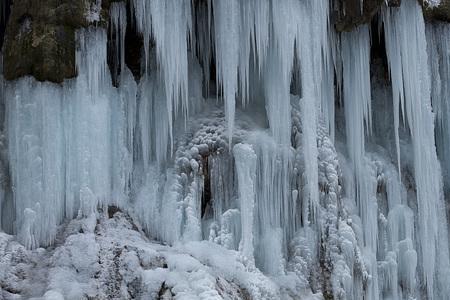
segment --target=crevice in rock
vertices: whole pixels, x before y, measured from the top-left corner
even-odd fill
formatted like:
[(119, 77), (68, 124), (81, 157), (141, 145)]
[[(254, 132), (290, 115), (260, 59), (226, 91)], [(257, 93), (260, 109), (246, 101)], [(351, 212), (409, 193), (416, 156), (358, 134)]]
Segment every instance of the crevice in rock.
[[(141, 61), (143, 46), (143, 36), (137, 31), (136, 24), (134, 17), (133, 9), (129, 1), (126, 2), (127, 20), (127, 24), (125, 36), (125, 47), (124, 51), (125, 61), (125, 65), (132, 73), (136, 81), (139, 81), (142, 75)], [(117, 39), (119, 38), (118, 33), (113, 30), (111, 22), (109, 22), (108, 35), (108, 56), (107, 60), (111, 74), (112, 81), (114, 86), (119, 86), (119, 81), (120, 75), (123, 71), (117, 63), (119, 55), (116, 45)]]
[(161, 286), (160, 290), (158, 294), (158, 300), (166, 300), (173, 299), (174, 295), (169, 287), (167, 286), (165, 281), (164, 281)]
[(11, 1), (13, 0), (4, 0), (0, 1), (0, 50), (2, 49), (3, 45), (6, 27), (7, 21), (8, 23), (9, 16), (11, 12), (10, 5), (11, 7)]

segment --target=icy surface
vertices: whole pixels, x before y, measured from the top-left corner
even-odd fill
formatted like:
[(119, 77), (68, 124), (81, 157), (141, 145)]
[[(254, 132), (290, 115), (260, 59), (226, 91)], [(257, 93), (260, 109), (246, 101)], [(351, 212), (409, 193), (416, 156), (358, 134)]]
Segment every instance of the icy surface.
[[(419, 257), (421, 263), (423, 280), (427, 288), (427, 295), (428, 299), (449, 297), (448, 292), (448, 277), (443, 275), (449, 264), (448, 249), (448, 236), (447, 225), (444, 221), (445, 216), (441, 216), (443, 204), (441, 167), (437, 158), (434, 134), (434, 118), (431, 106), (431, 80), (428, 67), (425, 30), (425, 26), (420, 6), (413, 1), (406, 1), (399, 10), (387, 11), (383, 19), (391, 21), (385, 28), (387, 35), (391, 38), (388, 48), (391, 54), (397, 51), (397, 55), (392, 57), (388, 56), (391, 69), (398, 75), (401, 71), (395, 71), (401, 68), (404, 77), (393, 77), (391, 81), (396, 82), (396, 86), (404, 86), (405, 108), (405, 116), (411, 132), (414, 155), (414, 168), (417, 192), (419, 237), (420, 242)], [(398, 47), (394, 45), (394, 39), (399, 41)], [(440, 245), (443, 241), (445, 246), (443, 250)], [(441, 257), (442, 251), (447, 252)], [(397, 61), (395, 57), (402, 57)]]
[(53, 248), (45, 249), (27, 250), (12, 237), (0, 232), (0, 296), (4, 299), (67, 299), (83, 299), (87, 298), (106, 299), (158, 299), (164, 295), (169, 299), (208, 299), (274, 299), (280, 296), (277, 285), (271, 280), (255, 269), (249, 271), (240, 260), (240, 255), (235, 251), (230, 251), (209, 242), (192, 242), (175, 247), (170, 247), (149, 241), (133, 222), (129, 216), (119, 211), (109, 217), (107, 213), (98, 215), (98, 221), (94, 215), (65, 224), (59, 229), (57, 240)]
[[(25, 77), (13, 82), (0, 82), (0, 299), (267, 299), (450, 299), (450, 272), (447, 217), (450, 186), (450, 107), (447, 100), (450, 96), (450, 24), (425, 23), (417, 0), (403, 0), (400, 8), (384, 7), (379, 19), (379, 33), (365, 25), (338, 35), (331, 26), (329, 0), (240, 1), (132, 0), (129, 6), (116, 2), (111, 5), (109, 29), (89, 28), (77, 31), (77, 77), (57, 86)], [(126, 32), (130, 27), (143, 37), (141, 76), (137, 82), (125, 62)], [(90, 7), (93, 19), (100, 19), (98, 0)], [(115, 56), (108, 58), (108, 37)]]

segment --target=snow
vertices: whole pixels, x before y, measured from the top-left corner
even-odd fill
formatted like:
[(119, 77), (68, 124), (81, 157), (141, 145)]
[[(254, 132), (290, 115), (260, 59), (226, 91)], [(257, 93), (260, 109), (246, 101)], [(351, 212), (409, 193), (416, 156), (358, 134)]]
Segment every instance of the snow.
[(435, 7), (440, 5), (441, 1), (442, 0), (426, 0), (423, 2), (428, 3), (426, 4), (430, 7)]
[(80, 299), (85, 297), (130, 299), (141, 298), (156, 298), (165, 287), (169, 296), (176, 295), (176, 299), (245, 299), (246, 295), (259, 299), (272, 299), (279, 296), (278, 286), (270, 279), (256, 269), (250, 269), (244, 265), (238, 252), (229, 250), (209, 242), (191, 242), (174, 247), (170, 247), (148, 241), (143, 232), (138, 230), (128, 215), (118, 211), (110, 218), (104, 214), (100, 214), (96, 223), (96, 216), (71, 221), (59, 230), (60, 240), (54, 249), (26, 250), (11, 237), (1, 232), (0, 237), (1, 268), (0, 275), (1, 290), (0, 295), (6, 299), (13, 299), (14, 294), (19, 297), (19, 293), (28, 299)]

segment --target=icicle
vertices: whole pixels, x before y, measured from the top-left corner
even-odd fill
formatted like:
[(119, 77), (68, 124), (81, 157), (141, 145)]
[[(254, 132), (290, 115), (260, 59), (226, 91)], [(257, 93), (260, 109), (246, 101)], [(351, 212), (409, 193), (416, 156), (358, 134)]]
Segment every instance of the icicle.
[(177, 1), (179, 0), (158, 0), (154, 1), (138, 0), (133, 0), (134, 11), (138, 29), (144, 36), (145, 66), (150, 70), (149, 66), (151, 53), (150, 46), (150, 41), (152, 37), (156, 43), (156, 58), (165, 89), (167, 112), (169, 122), (170, 148), (173, 149), (173, 117), (178, 115), (178, 110), (181, 109), (185, 118), (189, 115), (188, 94), (188, 39), (192, 36), (191, 1), (187, 0)]
[(221, 220), (221, 229), (219, 233), (220, 244), (222, 244), (225, 248), (230, 249), (239, 250), (239, 244), (241, 240), (241, 233), (242, 229), (241, 222), (241, 215), (239, 209), (229, 209), (223, 213)]
[(254, 17), (252, 3), (251, 1), (240, 1), (240, 30), (239, 37), (240, 35), (239, 50), (239, 61), (238, 68), (239, 88), (241, 93), (240, 97), (242, 106), (245, 107), (249, 99), (249, 70), (250, 64), (251, 42), (253, 36), (254, 26)]
[(254, 52), (256, 53), (255, 58), (258, 57), (258, 69), (261, 75), (263, 65), (265, 62), (269, 45), (269, 36), (270, 8), (271, 4), (269, 0), (252, 0), (253, 9), (254, 13), (254, 25), (251, 26), (254, 27), (254, 36), (252, 36), (252, 40)]
[(79, 75), (76, 81), (65, 86), (64, 116), (66, 129), (66, 172), (66, 197), (68, 202), (66, 206), (66, 215), (73, 217), (78, 213), (87, 216), (96, 211), (97, 203), (105, 204), (111, 201), (111, 169), (110, 125), (109, 121), (110, 113), (109, 92), (108, 88), (111, 84), (106, 60), (107, 56), (106, 46), (107, 42), (106, 32), (101, 29), (88, 29), (78, 33), (80, 48), (77, 52), (77, 66)]
[(111, 35), (115, 34), (116, 43), (116, 47), (115, 52), (117, 55), (115, 65), (118, 69), (120, 73), (124, 71), (125, 67), (125, 37), (127, 25), (127, 13), (126, 6), (125, 2), (113, 2), (110, 9), (111, 31)]
[[(193, 168), (194, 177), (192, 182), (188, 188), (188, 193), (184, 200), (185, 206), (184, 215), (185, 221), (184, 219), (183, 236), (183, 240), (187, 242), (190, 241), (199, 241), (202, 239), (201, 220), (201, 200), (203, 189), (203, 178), (197, 174), (199, 166), (196, 160), (192, 159), (190, 163)], [(250, 214), (248, 217), (252, 220)], [(249, 199), (245, 199), (244, 201), (251, 200)]]
[(283, 147), (289, 146), (291, 141), (290, 139), (291, 133), (291, 106), (289, 88), (290, 90), (290, 76), (288, 80), (282, 80), (287, 78), (286, 77), (282, 69), (282, 59), (271, 49), (267, 58), (264, 76), (264, 90), (267, 114), (272, 135), (277, 142)]
[(221, 85), (225, 106), (225, 113), (227, 120), (228, 139), (231, 146), (234, 127), (236, 97), (238, 90), (238, 76), (240, 44), (239, 43), (240, 39), (239, 35), (240, 23), (240, 5), (239, 0), (221, 1), (223, 0), (214, 0), (215, 44), (217, 72), (217, 82)]
[[(307, 220), (316, 221), (319, 203), (319, 197), (317, 184), (318, 180), (318, 172), (317, 128), (318, 118), (317, 113), (322, 97), (322, 67), (328, 62), (322, 61), (322, 55), (313, 55), (316, 53), (321, 53), (327, 48), (328, 16), (328, 5), (323, 1), (310, 1), (302, 4), (300, 8), (301, 16), (301, 21), (297, 26), (297, 55), (300, 60), (300, 75), (302, 86), (302, 98), (300, 103), (303, 133), (302, 137), (303, 139), (304, 155), (306, 179), (307, 180), (306, 197), (309, 201), (308, 208), (304, 213), (303, 219), (307, 224)], [(309, 16), (315, 16), (313, 19)]]
[(241, 213), (242, 235), (242, 239), (239, 247), (242, 254), (251, 264), (254, 260), (253, 231), (254, 210), (255, 200), (256, 178), (256, 163), (257, 157), (251, 146), (246, 144), (238, 144), (233, 147), (233, 152), (235, 159), (237, 173)]
[(170, 121), (168, 117), (164, 88), (157, 79), (153, 76), (146, 75), (141, 82), (139, 87), (140, 93), (138, 116), (138, 124), (140, 131), (142, 157), (145, 171), (149, 166), (151, 161), (156, 160), (160, 168), (165, 161), (169, 152), (168, 148), (170, 136)]
[[(241, 13), (240, 39), (239, 68), (239, 86), (241, 93), (242, 106), (244, 107), (248, 104), (249, 92), (249, 65), (253, 65), (257, 66), (259, 76), (262, 76), (262, 69), (265, 64), (269, 45), (270, 1), (266, 0), (250, 0), (248, 1), (241, 1), (241, 5), (240, 9)], [(250, 62), (251, 49), (252, 51), (254, 61)]]
[[(7, 92), (7, 108), (8, 145), (14, 190), (16, 230), (29, 247), (50, 245), (55, 238), (57, 225), (66, 217), (72, 218), (78, 215), (87, 216), (96, 211), (98, 205), (112, 204), (122, 206), (129, 195), (129, 185), (131, 178), (133, 148), (131, 146), (133, 136), (135, 85), (129, 70), (124, 70), (123, 78), (124, 88), (129, 89), (130, 94), (112, 88), (106, 61), (106, 51), (107, 35), (104, 29), (86, 29), (77, 34), (79, 45), (76, 53), (78, 74), (78, 78), (66, 82), (61, 86), (48, 83), (39, 83), (30, 78), (25, 78), (13, 83), (8, 83)], [(33, 222), (26, 221), (27, 215), (33, 215)], [(35, 242), (30, 242), (30, 235)]]
[[(276, 123), (270, 125), (275, 134), (281, 134), (280, 130), (290, 127), (290, 116), (284, 115), (290, 112), (290, 101), (289, 96), (294, 58), (294, 53), (296, 37), (299, 19), (297, 17), (300, 13), (300, 8), (298, 2), (291, 0), (278, 2), (278, 5), (272, 5), (272, 29), (271, 33), (273, 37), (272, 42), (269, 46), (270, 51), (269, 56), (272, 56), (267, 64), (269, 68), (275, 64), (279, 64), (277, 73), (273, 74), (266, 69), (266, 76), (271, 75), (269, 80), (273, 80), (274, 84), (277, 80), (281, 86), (278, 88), (281, 93), (282, 100), (278, 108), (272, 105), (268, 107), (269, 123), (272, 114), (276, 114), (272, 118)], [(287, 132), (282, 132), (282, 136), (275, 136), (275, 139), (279, 139), (282, 144), (286, 142), (285, 137)], [(277, 116), (277, 110), (284, 113)], [(269, 94), (269, 98), (275, 96)], [(272, 60), (276, 58), (276, 63)], [(271, 108), (276, 110), (272, 112)]]
[[(7, 162), (3, 162), (3, 158), (0, 163), (0, 232), (3, 228), (2, 227), (3, 204), (6, 203), (6, 194), (7, 172)], [(1, 136), (4, 136), (5, 127), (4, 129), (5, 121), (5, 88), (4, 84), (5, 84), (3, 76), (3, 56), (0, 50), (0, 120), (2, 123), (1, 127), (3, 132)], [(0, 145), (3, 149), (3, 142), (1, 142)], [(0, 11), (1, 13), (1, 6)]]
[[(210, 66), (212, 58), (213, 52), (212, 38), (211, 29), (211, 6), (207, 3), (201, 3), (196, 11), (195, 19), (196, 33), (196, 53), (202, 66), (203, 70), (203, 74), (204, 84), (203, 88), (206, 93), (206, 96), (209, 96), (210, 88)], [(210, 0), (206, 1), (210, 3)]]
[(385, 9), (383, 12), (383, 21), (385, 24), (385, 28), (386, 52), (389, 63), (390, 74), (392, 79), (393, 103), (394, 124), (396, 149), (397, 153), (397, 161), (399, 173), (401, 175), (400, 158), (400, 145), (399, 136), (400, 110), (403, 116), (405, 116), (404, 111), (404, 97), (405, 97), (402, 83), (403, 81), (403, 74), (401, 69), (398, 64), (392, 63), (395, 61), (400, 61), (401, 59), (400, 47), (401, 41), (397, 39), (397, 36), (395, 30), (388, 30), (388, 28), (393, 28), (391, 14), (391, 10)]
[(342, 52), (343, 70), (344, 86), (343, 90), (344, 98), (347, 102), (345, 106), (346, 125), (347, 141), (349, 153), (355, 167), (359, 167), (363, 160), (365, 149), (364, 145), (365, 135), (365, 131), (370, 131), (371, 123), (371, 106), (370, 77), (370, 49), (369, 32), (367, 26), (357, 28), (353, 33), (346, 33), (342, 34)]
[(374, 168), (365, 157), (365, 132), (371, 132), (371, 98), (370, 75), (370, 34), (367, 26), (363, 26), (350, 33), (341, 34), (342, 44), (341, 50), (343, 71), (343, 89), (346, 129), (347, 147), (356, 181), (356, 203), (361, 219), (363, 234), (364, 257), (368, 266), (368, 270), (372, 278), (368, 287), (365, 292), (368, 299), (378, 299), (378, 283), (376, 254), (378, 226), (376, 192), (377, 183)]
[(118, 206), (123, 208), (130, 194), (130, 186), (132, 179), (134, 144), (134, 128), (136, 120), (136, 109), (137, 85), (131, 72), (127, 67), (121, 72), (121, 82), (117, 94), (110, 98), (110, 107), (111, 115), (110, 119), (112, 154), (112, 192), (112, 200)]
[(76, 54), (77, 70), (86, 79), (85, 84), (90, 97), (94, 100), (100, 97), (110, 82), (109, 73), (107, 62), (107, 45), (106, 47), (107, 39), (106, 33), (104, 30), (91, 28), (84, 31), (82, 30), (77, 33), (78, 48)]
[[(256, 260), (258, 267), (262, 267), (264, 271), (271, 272), (275, 270), (280, 270), (280, 261), (282, 257), (274, 258), (273, 248), (282, 247), (285, 257), (287, 253), (286, 243), (293, 237), (295, 232), (296, 216), (295, 204), (292, 200), (292, 196), (291, 179), (293, 175), (293, 168), (292, 163), (293, 157), (291, 149), (284, 146), (280, 146), (272, 136), (266, 133), (261, 133), (257, 132), (248, 138), (252, 145), (257, 155), (257, 159), (256, 178), (257, 182), (256, 210), (255, 214), (259, 217), (256, 223), (258, 235), (255, 238), (259, 241), (264, 241), (264, 243), (257, 243)], [(277, 235), (270, 238), (264, 233), (271, 232), (278, 232), (281, 228), (282, 238)], [(283, 246), (278, 244), (283, 242)]]
[[(419, 264), (428, 299), (444, 299), (450, 297), (448, 287), (448, 274), (444, 276), (449, 267), (447, 228), (443, 211), (442, 185), (440, 167), (436, 153), (434, 133), (434, 117), (431, 110), (430, 91), (430, 78), (427, 63), (427, 58), (425, 32), (425, 25), (421, 9), (415, 0), (402, 1), (402, 5), (399, 9), (391, 8), (383, 14), (386, 38), (391, 40), (386, 46), (391, 72), (396, 77), (392, 77), (393, 87), (403, 87), (405, 114), (410, 129), (414, 156), (414, 170), (417, 194), (418, 216)], [(395, 96), (398, 90), (393, 90)], [(393, 42), (394, 37), (398, 44)]]
[(443, 177), (446, 188), (450, 187), (450, 103), (446, 99), (450, 99), (450, 43), (448, 39), (450, 36), (450, 26), (445, 23), (431, 23), (427, 25), (427, 32), (428, 54), (432, 81), (431, 82), (432, 86), (431, 93), (432, 103), (436, 118), (435, 122), (436, 126), (436, 142), (439, 157), (442, 163)]
[[(35, 83), (31, 78), (24, 78), (15, 83), (9, 83), (6, 90), (7, 120), (10, 164), (12, 173), (12, 183), (15, 187), (14, 194), (16, 221), (16, 230), (19, 234), (19, 238), (29, 247), (34, 247), (38, 245), (50, 245), (56, 235), (56, 226), (62, 221), (64, 214), (64, 170), (62, 114), (62, 103), (63, 93), (56, 85)], [(28, 242), (32, 235), (35, 242)], [(32, 216), (34, 221), (28, 220)]]
[[(334, 142), (335, 138), (335, 73), (336, 49), (337, 45), (336, 34), (330, 23), (329, 10), (330, 1), (309, 1), (313, 8), (313, 16), (320, 16), (312, 18), (314, 32), (313, 37), (313, 42), (320, 44), (314, 46), (314, 54), (321, 47), (322, 56), (314, 55), (316, 61), (320, 58), (322, 59), (314, 64), (314, 69), (322, 71), (315, 76), (315, 82), (318, 86), (318, 92), (321, 98), (321, 116), (325, 123), (332, 141)], [(319, 39), (314, 38), (316, 36), (322, 37)]]

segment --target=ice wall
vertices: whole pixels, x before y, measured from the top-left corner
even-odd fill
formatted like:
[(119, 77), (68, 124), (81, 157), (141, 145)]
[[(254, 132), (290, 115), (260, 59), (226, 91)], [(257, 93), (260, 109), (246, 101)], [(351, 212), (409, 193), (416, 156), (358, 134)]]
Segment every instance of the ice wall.
[(388, 59), (392, 75), (392, 81), (396, 88), (392, 91), (396, 95), (403, 85), (404, 104), (405, 118), (410, 129), (414, 156), (414, 168), (416, 187), (418, 211), (418, 221), (419, 259), (421, 263), (421, 269), (420, 274), (427, 290), (427, 297), (431, 299), (448, 298), (448, 277), (442, 275), (448, 271), (449, 258), (445, 253), (442, 257), (442, 252), (448, 252), (448, 233), (445, 218), (442, 184), (441, 167), (437, 158), (434, 131), (434, 117), (431, 106), (431, 79), (428, 67), (427, 48), (425, 29), (425, 25), (419, 4), (414, 1), (406, 1), (399, 10), (393, 9), (386, 11), (384, 15), (385, 25), (385, 34), (387, 38)]
[[(132, 4), (133, 20), (127, 20), (127, 7), (122, 3), (112, 3), (110, 29), (90, 28), (77, 32), (77, 78), (58, 85), (37, 82), (30, 78), (7, 83), (5, 89), (7, 152), (11, 181), (5, 192), (13, 195), (11, 208), (0, 192), (0, 223), (7, 221), (24, 244), (30, 248), (51, 245), (55, 239), (58, 227), (64, 220), (97, 214), (111, 204), (127, 210), (149, 237), (171, 245), (187, 245), (191, 242), (205, 240), (237, 253), (248, 270), (260, 269), (294, 298), (306, 291), (337, 299), (449, 299), (449, 255), (445, 197), (448, 187), (450, 126), (448, 122), (449, 30), (446, 24), (425, 24), (420, 7), (414, 0), (404, 0), (400, 8), (385, 8), (380, 17), (380, 33), (371, 32), (368, 26), (361, 26), (350, 32), (338, 34), (330, 26), (329, 1), (297, 0), (206, 1), (199, 3), (184, 0), (154, 1), (133, 0)], [(125, 33), (134, 25), (144, 39), (142, 76), (137, 84), (125, 63)], [(387, 65), (373, 59), (372, 40), (385, 38)], [(113, 87), (107, 63), (107, 35), (114, 41), (113, 74), (118, 74), (117, 87)], [(11, 209), (13, 217), (4, 218)], [(383, 119), (390, 124), (376, 124)]]
[(28, 247), (51, 244), (55, 238), (57, 227), (63, 219), (89, 215), (97, 210), (97, 205), (123, 205), (129, 194), (129, 184), (132, 167), (132, 146), (135, 109), (133, 103), (135, 84), (130, 72), (123, 75), (124, 84), (120, 90), (112, 88), (106, 61), (106, 31), (99, 29), (90, 29), (79, 33), (78, 38), (80, 46), (77, 55), (78, 79), (65, 82), (63, 86), (36, 82), (28, 77), (12, 83), (8, 83), (6, 88), (7, 124), (9, 156), (14, 196), (16, 223), (15, 230)]

